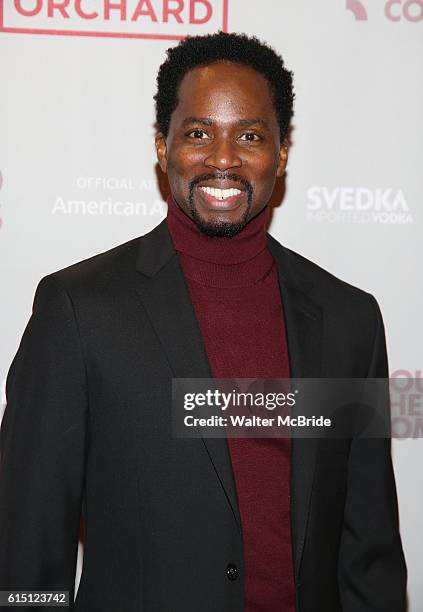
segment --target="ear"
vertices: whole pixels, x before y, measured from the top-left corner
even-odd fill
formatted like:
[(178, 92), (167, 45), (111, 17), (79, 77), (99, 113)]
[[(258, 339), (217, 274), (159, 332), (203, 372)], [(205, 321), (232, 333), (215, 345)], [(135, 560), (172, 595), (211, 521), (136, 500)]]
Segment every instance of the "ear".
[(284, 174), (286, 166), (288, 159), (288, 143), (286, 139), (285, 138), (280, 147), (279, 154), (279, 159), (276, 173), (277, 177), (281, 177)]
[(155, 143), (157, 155), (158, 162), (162, 171), (165, 173), (167, 172), (167, 149), (166, 140), (164, 136), (161, 132), (157, 132), (155, 139)]

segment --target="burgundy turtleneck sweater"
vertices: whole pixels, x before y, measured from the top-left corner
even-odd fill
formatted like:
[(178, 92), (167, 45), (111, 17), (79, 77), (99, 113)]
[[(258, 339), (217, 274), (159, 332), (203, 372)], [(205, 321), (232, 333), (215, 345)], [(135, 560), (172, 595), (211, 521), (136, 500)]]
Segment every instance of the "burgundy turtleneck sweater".
[[(246, 225), (241, 232), (232, 238), (210, 237), (202, 233), (191, 219), (169, 197), (167, 224), (186, 279), (212, 373), (214, 378), (289, 378), (290, 374), (283, 314), (276, 265), (267, 247), (266, 230), (269, 212), (267, 207)], [(244, 588), (244, 612), (295, 612), (295, 591), (293, 574), (290, 521), (290, 438), (227, 438), (236, 486), (242, 525), (245, 567)]]

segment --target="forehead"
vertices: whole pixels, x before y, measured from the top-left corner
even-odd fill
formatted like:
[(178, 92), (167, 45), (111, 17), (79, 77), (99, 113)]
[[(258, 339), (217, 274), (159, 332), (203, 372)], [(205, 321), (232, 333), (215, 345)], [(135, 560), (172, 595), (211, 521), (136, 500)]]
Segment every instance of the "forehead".
[(254, 69), (246, 66), (229, 62), (220, 62), (198, 67), (191, 70), (185, 75), (178, 89), (178, 105), (173, 114), (172, 119), (181, 120), (188, 116), (211, 117), (222, 121), (234, 119), (255, 117), (263, 119), (277, 128), (277, 122), (270, 87), (265, 77)]

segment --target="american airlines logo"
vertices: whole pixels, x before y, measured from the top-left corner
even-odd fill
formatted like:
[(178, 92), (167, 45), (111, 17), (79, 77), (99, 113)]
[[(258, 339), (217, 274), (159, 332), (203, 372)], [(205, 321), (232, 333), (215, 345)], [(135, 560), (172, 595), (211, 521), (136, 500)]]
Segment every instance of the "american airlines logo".
[(180, 40), (189, 35), (210, 33), (220, 30), (227, 31), (228, 11), (228, 0), (0, 0), (0, 32), (61, 35), (137, 38)]

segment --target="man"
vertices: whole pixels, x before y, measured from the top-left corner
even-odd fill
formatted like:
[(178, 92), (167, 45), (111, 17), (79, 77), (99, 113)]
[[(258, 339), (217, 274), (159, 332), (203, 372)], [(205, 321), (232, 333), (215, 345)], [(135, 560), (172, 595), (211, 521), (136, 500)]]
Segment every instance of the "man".
[(158, 74), (156, 145), (159, 163), (169, 180), (168, 218), (148, 234), (42, 278), (37, 288), (32, 315), (7, 377), (7, 405), (2, 428), (0, 476), (0, 590), (69, 590), (72, 600), (81, 506), (85, 523), (84, 567), (74, 609), (86, 612), (291, 612), (404, 612), (406, 571), (398, 528), (397, 506), (389, 439), (181, 439), (171, 433), (171, 378), (274, 378), (307, 377), (362, 378), (388, 376), (383, 322), (374, 297), (341, 281), (282, 245), (266, 233), (271, 193), (287, 162), (287, 132), (293, 105), (292, 76), (274, 51), (253, 37), (220, 33), (188, 39), (170, 51)]

